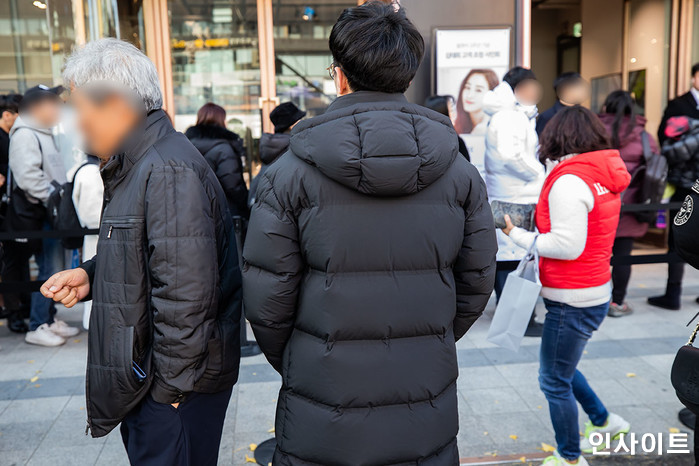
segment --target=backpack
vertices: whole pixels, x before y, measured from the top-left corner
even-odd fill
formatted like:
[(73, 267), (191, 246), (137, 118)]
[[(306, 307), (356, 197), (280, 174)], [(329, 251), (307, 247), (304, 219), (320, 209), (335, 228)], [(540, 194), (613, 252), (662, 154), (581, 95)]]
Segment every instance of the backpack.
[[(81, 165), (75, 172), (71, 180), (61, 185), (54, 180), (52, 183), (55, 188), (49, 197), (47, 207), (49, 220), (54, 230), (65, 231), (78, 231), (84, 229), (79, 220), (72, 197), (74, 187), (74, 183), (79, 171), (91, 162), (88, 161)], [(61, 245), (66, 249), (77, 249), (83, 246), (84, 236), (61, 237)]]
[[(668, 173), (668, 163), (666, 158), (660, 154), (654, 153), (651, 148), (648, 133), (644, 131), (642, 135), (643, 154), (645, 163), (635, 170), (632, 176), (632, 182), (637, 181), (640, 186), (637, 203), (641, 204), (656, 204), (661, 202), (666, 185)], [(657, 211), (634, 212), (634, 215), (638, 221), (645, 223), (653, 223), (656, 221)]]

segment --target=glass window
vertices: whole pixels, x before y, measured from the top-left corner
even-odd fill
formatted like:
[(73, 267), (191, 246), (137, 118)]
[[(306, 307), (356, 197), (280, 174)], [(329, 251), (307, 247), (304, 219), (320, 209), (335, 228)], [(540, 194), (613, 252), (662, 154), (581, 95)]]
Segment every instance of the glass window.
[(328, 47), (328, 40), (332, 27), (343, 10), (347, 8), (357, 6), (357, 2), (349, 0), (333, 0), (325, 1), (321, 4), (313, 4), (303, 0), (290, 0), (273, 4), (277, 92), (280, 102), (291, 101), (312, 116), (322, 113), (335, 97), (335, 87), (326, 70), (332, 60)]
[(180, 131), (195, 123), (197, 110), (206, 102), (213, 102), (226, 108), (229, 125), (240, 133), (242, 127), (249, 128), (255, 137), (259, 137), (261, 129), (259, 108), (260, 80), (256, 2), (248, 0), (170, 0), (168, 4), (170, 15), (170, 28), (173, 64), (173, 84), (175, 104), (175, 125)]

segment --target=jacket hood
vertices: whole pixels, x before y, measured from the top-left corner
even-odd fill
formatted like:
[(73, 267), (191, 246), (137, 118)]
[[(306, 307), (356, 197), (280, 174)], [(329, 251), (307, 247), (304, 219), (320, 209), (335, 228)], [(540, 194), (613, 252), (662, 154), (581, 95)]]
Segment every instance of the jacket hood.
[(52, 136), (52, 128), (42, 128), (37, 124), (33, 122), (31, 118), (26, 115), (22, 116), (18, 116), (15, 121), (10, 131), (10, 136), (12, 136), (18, 129), (23, 128), (27, 128), (47, 135)]
[(240, 140), (240, 137), (235, 133), (219, 126), (211, 125), (196, 125), (186, 129), (185, 136), (203, 153), (208, 151), (213, 147), (225, 141), (232, 142)]
[(340, 97), (332, 103), (325, 114), (299, 123), (292, 132), (290, 148), (296, 156), (319, 169), (325, 176), (361, 193), (379, 196), (396, 196), (412, 194), (425, 188), (441, 177), (451, 165), (458, 153), (458, 143), (456, 133), (447, 117), (420, 106), (408, 103), (403, 94), (390, 94), (366, 91), (360, 91)]
[(619, 151), (614, 149), (609, 149), (585, 153), (574, 156), (558, 164), (555, 169), (565, 169), (569, 173), (573, 173), (578, 170), (582, 171), (608, 189), (613, 193), (617, 194), (621, 193), (628, 187), (631, 177), (624, 162), (621, 157)]
[(518, 104), (514, 92), (508, 83), (502, 82), (492, 90), (487, 92), (483, 100), (483, 109), (485, 113), (491, 116), (503, 110), (516, 110), (522, 112), (530, 119), (534, 118), (538, 112), (536, 105), (527, 106)]
[(291, 135), (287, 133), (262, 133), (259, 144), (260, 152), (260, 158), (263, 164), (268, 165), (275, 161), (280, 156), (289, 148)]
[[(627, 132), (630, 122), (630, 117), (627, 116), (622, 119), (619, 129), (619, 134), (620, 144), (623, 146), (631, 141), (640, 139), (642, 134), (645, 130), (646, 118), (640, 115), (636, 115), (635, 119), (635, 123), (630, 133)], [(607, 129), (609, 134), (611, 140), (611, 132), (615, 117), (616, 116), (612, 114), (603, 113), (599, 115), (600, 119)]]

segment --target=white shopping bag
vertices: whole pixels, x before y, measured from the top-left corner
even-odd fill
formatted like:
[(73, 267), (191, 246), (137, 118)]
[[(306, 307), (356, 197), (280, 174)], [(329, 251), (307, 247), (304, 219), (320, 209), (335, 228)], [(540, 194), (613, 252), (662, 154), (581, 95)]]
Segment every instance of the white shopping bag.
[(539, 277), (539, 259), (535, 240), (515, 271), (511, 272), (508, 276), (487, 335), (487, 341), (514, 351), (518, 351), (542, 287)]

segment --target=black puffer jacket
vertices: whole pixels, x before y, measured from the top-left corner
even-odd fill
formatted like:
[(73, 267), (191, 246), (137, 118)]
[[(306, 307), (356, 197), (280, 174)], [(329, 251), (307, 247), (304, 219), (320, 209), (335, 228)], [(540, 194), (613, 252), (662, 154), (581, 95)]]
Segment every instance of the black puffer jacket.
[(669, 167), (668, 178), (668, 182), (678, 187), (686, 189), (691, 189), (694, 185), (696, 179), (699, 178), (699, 119), (688, 119), (689, 125), (685, 133), (678, 138), (674, 139), (666, 139), (663, 144), (662, 151), (663, 155), (667, 158)]
[(251, 183), (248, 201), (249, 206), (253, 205), (255, 200), (257, 187), (261, 178), (268, 167), (288, 149), (291, 137), (289, 133), (263, 133), (260, 139), (259, 145), (260, 153), (260, 159), (262, 163), (260, 170)]
[[(94, 437), (106, 436), (148, 392), (159, 403), (185, 402), (189, 392), (213, 393), (229, 388), (237, 381), (240, 351), (239, 334), (242, 288), (232, 221), (219, 184), (212, 170), (184, 135), (175, 131), (165, 113), (159, 109), (149, 115), (144, 129), (134, 136), (127, 151), (111, 158), (102, 171), (105, 187), (104, 209), (96, 257), (82, 265), (90, 277), (93, 304), (90, 323), (86, 387), (88, 424)], [(138, 378), (134, 364), (143, 369), (145, 377)]]
[(243, 176), (242, 158), (245, 154), (242, 140), (237, 134), (219, 126), (207, 125), (198, 125), (188, 128), (185, 134), (204, 157), (214, 171), (225, 193), (232, 215), (238, 215), (248, 218), (247, 202), (248, 192)]
[(462, 337), (483, 311), (494, 285), (496, 240), (485, 187), (476, 169), (458, 154), (456, 135), (447, 117), (408, 102), (399, 94), (359, 92), (338, 98), (324, 115), (299, 123), (293, 132), (290, 149), (262, 176), (244, 250), (244, 292), (246, 311), (260, 345), (271, 364), (282, 374), (283, 385), (279, 397), (276, 420), (277, 451), (275, 465), (376, 465), (393, 464), (458, 465), (456, 438), (458, 429), (456, 340)]

